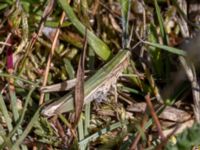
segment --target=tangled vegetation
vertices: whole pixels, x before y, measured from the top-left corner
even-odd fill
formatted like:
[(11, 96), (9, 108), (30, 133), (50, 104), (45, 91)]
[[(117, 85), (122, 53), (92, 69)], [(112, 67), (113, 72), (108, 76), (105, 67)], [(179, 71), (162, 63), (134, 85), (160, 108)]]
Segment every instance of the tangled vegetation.
[(86, 0), (47, 0), (5, 0), (0, 2), (0, 109), (0, 149), (16, 150), (41, 149), (57, 150), (66, 149), (91, 149), (109, 150), (113, 149), (126, 150), (143, 149), (147, 150), (154, 149), (162, 149), (185, 150), (197, 148), (200, 144), (200, 129), (199, 125), (200, 119), (200, 98), (198, 77), (199, 73), (200, 39), (200, 2), (196, 0)]

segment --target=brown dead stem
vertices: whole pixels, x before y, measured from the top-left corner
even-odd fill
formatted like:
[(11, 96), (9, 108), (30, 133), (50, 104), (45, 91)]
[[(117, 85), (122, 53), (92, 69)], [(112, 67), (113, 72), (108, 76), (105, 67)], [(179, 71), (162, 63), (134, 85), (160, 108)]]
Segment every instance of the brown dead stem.
[[(63, 12), (61, 16), (60, 23), (58, 28), (57, 29), (53, 42), (51, 49), (51, 51), (48, 57), (47, 66), (45, 72), (44, 78), (42, 86), (46, 86), (49, 72), (49, 70), (52, 58), (53, 57), (56, 46), (57, 41), (60, 31), (59, 27), (60, 27), (60, 24), (61, 26), (63, 22), (65, 17), (65, 13)], [(44, 93), (41, 93), (39, 103), (39, 105), (43, 104), (44, 98)]]
[(83, 53), (80, 58), (78, 66), (77, 75), (77, 79), (78, 81), (75, 87), (75, 115), (74, 122), (74, 126), (75, 128), (78, 122), (79, 121), (83, 106), (84, 102), (84, 75), (85, 61), (87, 45), (87, 28), (85, 32), (84, 42)]
[(162, 142), (165, 138), (165, 137), (162, 131), (161, 125), (159, 121), (158, 117), (155, 111), (151, 102), (149, 92), (145, 97), (145, 99), (147, 103), (147, 105), (150, 111), (152, 117), (157, 127), (159, 135), (160, 135)]

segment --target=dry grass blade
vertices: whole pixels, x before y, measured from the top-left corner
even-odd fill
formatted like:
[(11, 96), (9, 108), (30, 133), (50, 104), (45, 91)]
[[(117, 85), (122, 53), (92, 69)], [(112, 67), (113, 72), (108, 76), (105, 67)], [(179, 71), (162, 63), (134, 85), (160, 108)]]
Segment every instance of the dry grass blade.
[(50, 0), (42, 15), (42, 17), (40, 21), (40, 28), (39, 28), (37, 36), (41, 36), (40, 35), (42, 32), (42, 30), (44, 26), (44, 21), (46, 21), (46, 20), (50, 14), (51, 14), (56, 3), (56, 0)]
[[(44, 87), (46, 85), (49, 72), (50, 64), (55, 50), (58, 37), (60, 32), (59, 28), (58, 26), (57, 32), (56, 30), (56, 34), (54, 38), (51, 50), (51, 52), (48, 57), (47, 68), (46, 66), (45, 74), (43, 84)], [(39, 103), (40, 105), (43, 104), (44, 98), (44, 93), (41, 93), (40, 99)], [(65, 13), (63, 12), (61, 17), (59, 26), (60, 26), (63, 22), (65, 17)]]
[(41, 87), (40, 90), (42, 93), (54, 92), (67, 91), (73, 88), (73, 86), (74, 88), (77, 82), (77, 79), (76, 78), (74, 79), (68, 80), (63, 82), (51, 85)]
[(84, 71), (85, 61), (87, 45), (87, 30), (86, 28), (84, 42), (83, 53), (80, 58), (78, 66), (77, 77), (77, 81), (78, 79), (77, 85), (75, 87), (75, 112), (74, 127), (76, 126), (79, 120), (82, 110), (84, 102)]
[(164, 134), (163, 134), (162, 130), (158, 117), (155, 112), (152, 104), (150, 99), (150, 95), (149, 94), (145, 96), (145, 99), (147, 103), (147, 105), (149, 109), (153, 119), (156, 125), (160, 136), (161, 136), (161, 140), (164, 140), (165, 138)]

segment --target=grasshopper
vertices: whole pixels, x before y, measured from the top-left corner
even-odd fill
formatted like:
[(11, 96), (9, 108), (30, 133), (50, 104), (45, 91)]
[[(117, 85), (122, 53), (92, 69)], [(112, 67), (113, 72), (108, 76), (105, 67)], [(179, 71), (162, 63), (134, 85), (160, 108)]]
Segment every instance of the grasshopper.
[[(95, 96), (100, 92), (107, 93), (114, 84), (116, 84), (118, 78), (122, 73), (123, 70), (127, 67), (129, 63), (130, 51), (126, 50), (121, 50), (106, 64), (101, 68), (91, 77), (84, 83), (84, 104), (86, 104), (97, 98), (99, 98)], [(58, 100), (46, 105), (43, 109), (41, 113), (45, 116), (49, 117), (63, 113), (65, 113), (73, 110), (74, 108), (74, 101), (73, 92), (69, 92), (69, 93), (65, 95)]]

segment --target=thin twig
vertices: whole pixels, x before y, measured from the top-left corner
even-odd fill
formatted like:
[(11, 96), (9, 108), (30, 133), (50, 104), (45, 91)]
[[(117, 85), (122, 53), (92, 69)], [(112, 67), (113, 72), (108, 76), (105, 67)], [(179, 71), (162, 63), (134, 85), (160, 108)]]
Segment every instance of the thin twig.
[(152, 117), (156, 125), (160, 136), (162, 141), (165, 140), (165, 137), (162, 131), (161, 125), (159, 121), (158, 117), (155, 112), (153, 106), (151, 102), (149, 92), (145, 97), (146, 103), (147, 101), (147, 106), (148, 106)]
[[(44, 78), (42, 86), (46, 86), (49, 72), (51, 61), (54, 54), (54, 53), (56, 46), (56, 45), (60, 31), (60, 24), (61, 26), (63, 22), (65, 17), (65, 13), (63, 12), (61, 16), (60, 22), (55, 35), (51, 49), (51, 51), (48, 57), (47, 66), (45, 72)], [(43, 104), (44, 98), (44, 93), (41, 93), (39, 103), (39, 105)]]
[(4, 42), (0, 42), (0, 45), (11, 46), (11, 44)]
[(53, 118), (51, 119), (53, 124), (54, 124), (57, 130), (60, 137), (62, 138), (64, 144), (65, 138), (65, 133), (63, 127), (59, 121), (58, 116), (53, 116), (55, 117), (51, 117)]
[(2, 42), (7, 44), (1, 44), (3, 45), (0, 49), (0, 55), (2, 53), (6, 45), (7, 46), (11, 46), (13, 45), (8, 42), (12, 34), (13, 33), (9, 33), (6, 38), (5, 42)]

